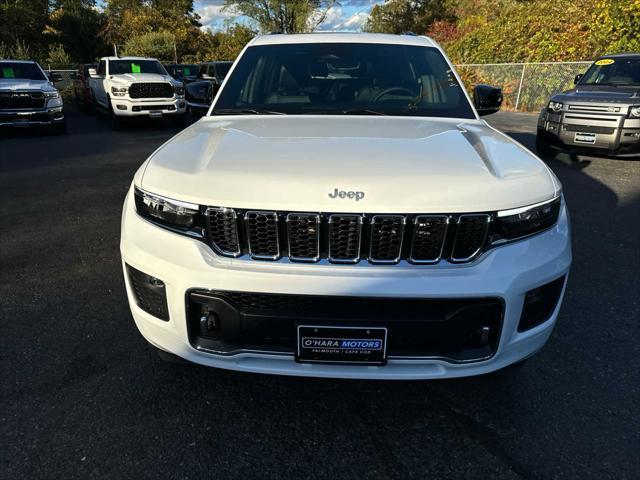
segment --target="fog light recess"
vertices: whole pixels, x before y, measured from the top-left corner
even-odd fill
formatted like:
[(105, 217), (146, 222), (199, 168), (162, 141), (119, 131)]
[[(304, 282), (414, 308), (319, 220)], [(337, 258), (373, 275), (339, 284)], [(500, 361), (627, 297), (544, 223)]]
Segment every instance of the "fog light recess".
[(128, 265), (126, 267), (131, 287), (137, 306), (146, 312), (161, 320), (168, 321), (169, 317), (166, 292), (166, 285), (162, 280), (144, 273)]

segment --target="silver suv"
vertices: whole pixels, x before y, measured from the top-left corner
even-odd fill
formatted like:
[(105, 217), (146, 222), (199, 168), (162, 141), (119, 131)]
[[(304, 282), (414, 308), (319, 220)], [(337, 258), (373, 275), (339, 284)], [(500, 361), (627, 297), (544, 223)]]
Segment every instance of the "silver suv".
[(640, 157), (640, 53), (609, 55), (601, 57), (592, 64), (585, 74), (576, 76), (574, 89), (553, 96), (548, 105), (541, 111), (538, 121), (536, 146), (540, 155), (551, 155), (556, 149), (578, 151), (622, 157)]

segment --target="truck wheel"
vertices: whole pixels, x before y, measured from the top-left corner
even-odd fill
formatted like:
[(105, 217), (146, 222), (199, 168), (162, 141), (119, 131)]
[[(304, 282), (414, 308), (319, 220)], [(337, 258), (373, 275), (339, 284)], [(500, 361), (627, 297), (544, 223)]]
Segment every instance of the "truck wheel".
[(115, 114), (110, 99), (108, 99), (109, 103), (109, 117), (112, 129), (118, 131), (116, 130), (121, 130), (124, 125), (124, 119)]
[(554, 155), (554, 151), (549, 145), (547, 141), (545, 140), (544, 135), (539, 129), (536, 136), (536, 149), (538, 154), (543, 157), (551, 157)]

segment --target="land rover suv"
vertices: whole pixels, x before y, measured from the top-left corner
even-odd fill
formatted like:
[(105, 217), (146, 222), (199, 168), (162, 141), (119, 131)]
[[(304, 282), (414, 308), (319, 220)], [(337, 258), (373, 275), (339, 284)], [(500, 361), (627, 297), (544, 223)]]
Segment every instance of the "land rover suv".
[(251, 41), (236, 61), (207, 115), (158, 148), (137, 170), (124, 204), (120, 244), (127, 296), (139, 332), (166, 358), (177, 358), (209, 366), (262, 373), (325, 377), (395, 379), (426, 379), (478, 375), (524, 361), (544, 346), (555, 326), (571, 263), (569, 218), (560, 183), (550, 169), (529, 150), (488, 125), (479, 116), (497, 111), (503, 98), (500, 89), (477, 85), (472, 103), (452, 65), (438, 45), (426, 36), (328, 33), (260, 36)]
[(581, 153), (640, 158), (640, 53), (603, 56), (596, 60), (585, 73), (576, 76), (574, 89), (553, 96), (546, 107), (542, 110), (539, 117), (536, 144), (538, 152), (543, 155), (549, 155), (559, 150), (571, 150)]

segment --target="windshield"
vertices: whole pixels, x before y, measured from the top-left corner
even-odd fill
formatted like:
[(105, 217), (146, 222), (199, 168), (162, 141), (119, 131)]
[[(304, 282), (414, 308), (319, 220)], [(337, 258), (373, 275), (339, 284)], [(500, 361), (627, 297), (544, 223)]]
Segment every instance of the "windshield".
[(158, 61), (152, 60), (111, 60), (109, 63), (109, 74), (113, 75), (133, 73), (144, 73), (164, 75), (167, 74), (163, 66)]
[(215, 104), (214, 114), (235, 113), (338, 114), (401, 115), (470, 118), (475, 118), (473, 111), (462, 89), (441, 53), (436, 48), (404, 45), (341, 43), (309, 43), (307, 44), (269, 45), (249, 47), (240, 59)]
[(0, 79), (17, 79), (40, 80), (47, 80), (39, 67), (34, 63), (8, 62), (0, 62)]
[(603, 85), (640, 86), (640, 58), (604, 58), (596, 61), (585, 74), (579, 83), (581, 85)]

